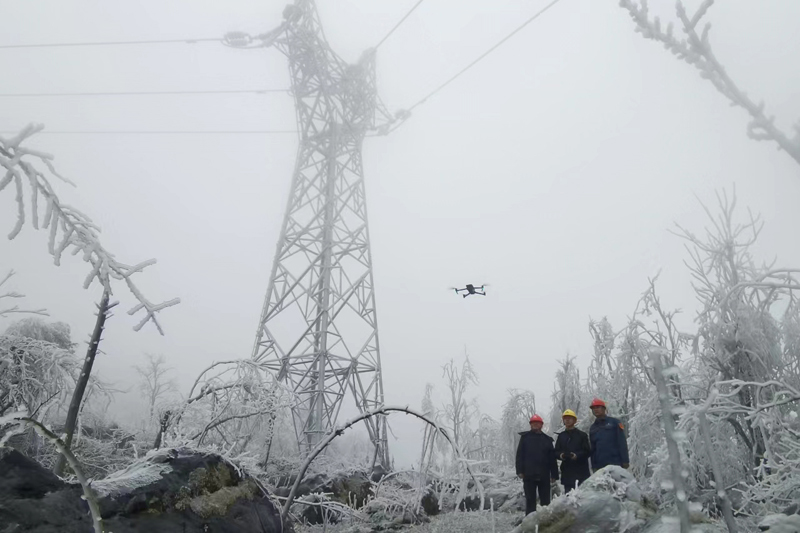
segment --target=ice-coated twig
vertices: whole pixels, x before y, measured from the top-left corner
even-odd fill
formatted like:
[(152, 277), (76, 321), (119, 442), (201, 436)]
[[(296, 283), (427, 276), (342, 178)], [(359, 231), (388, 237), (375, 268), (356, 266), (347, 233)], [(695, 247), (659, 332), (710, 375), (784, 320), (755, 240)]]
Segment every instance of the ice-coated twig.
[[(124, 281), (129, 291), (138, 302), (127, 314), (134, 315), (143, 310), (144, 316), (133, 328), (137, 332), (146, 324), (151, 321), (163, 336), (163, 330), (155, 314), (180, 302), (178, 298), (155, 304), (145, 297), (131, 277), (156, 262), (154, 258), (131, 266), (117, 261), (112, 253), (105, 249), (99, 239), (99, 228), (89, 217), (78, 210), (61, 202), (46, 175), (38, 166), (44, 165), (49, 173), (65, 183), (75, 185), (59, 174), (52, 164), (53, 155), (23, 147), (23, 142), (43, 129), (42, 125), (27, 125), (18, 135), (11, 138), (0, 137), (0, 165), (6, 172), (0, 180), (0, 193), (13, 182), (16, 191), (15, 198), (17, 205), (17, 221), (8, 236), (11, 241), (19, 234), (25, 224), (26, 208), (24, 197), (25, 183), (30, 189), (30, 210), (32, 226), (36, 229), (48, 230), (48, 249), (56, 265), (60, 265), (61, 257), (67, 249), (72, 248), (73, 256), (81, 252), (83, 260), (92, 266), (82, 285), (87, 289), (96, 279), (111, 294), (111, 279)], [(39, 204), (44, 203), (45, 213), (40, 225), (39, 216)]]
[(699, 34), (697, 27), (715, 0), (704, 0), (695, 13), (690, 16), (680, 0), (676, 4), (677, 15), (687, 38), (679, 39), (673, 35), (673, 24), (669, 23), (664, 31), (659, 17), (650, 17), (647, 0), (620, 0), (620, 6), (627, 10), (636, 25), (636, 31), (646, 38), (661, 42), (665, 48), (679, 59), (687, 62), (699, 71), (702, 78), (706, 79), (735, 106), (744, 108), (752, 118), (747, 127), (748, 136), (752, 139), (760, 141), (774, 141), (780, 149), (784, 150), (800, 165), (800, 120), (794, 126), (796, 133), (792, 140), (774, 124), (775, 116), (766, 116), (764, 102), (755, 103), (737, 86), (713, 52), (709, 39), (710, 23), (705, 23)]
[[(28, 310), (19, 308), (19, 306), (15, 305), (11, 307), (5, 308), (0, 307), (0, 317), (4, 317), (10, 314), (15, 313), (19, 314), (23, 313), (28, 314), (35, 314), (45, 316), (49, 316), (45, 309)], [(2, 293), (0, 291), (0, 300), (7, 298), (19, 299), (24, 297), (24, 295), (13, 291)], [(2, 286), (16, 273), (12, 268), (0, 281), (0, 290), (2, 290)]]

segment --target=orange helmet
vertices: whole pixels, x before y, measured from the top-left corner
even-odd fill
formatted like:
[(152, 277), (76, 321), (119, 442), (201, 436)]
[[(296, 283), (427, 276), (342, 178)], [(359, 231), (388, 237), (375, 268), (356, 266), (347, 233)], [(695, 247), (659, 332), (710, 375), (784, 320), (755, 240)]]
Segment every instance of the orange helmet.
[(604, 401), (598, 398), (594, 398), (590, 404), (590, 408), (597, 407), (606, 407), (606, 405)]
[(536, 422), (543, 423), (543, 420), (539, 415), (535, 414), (530, 418), (530, 422)]

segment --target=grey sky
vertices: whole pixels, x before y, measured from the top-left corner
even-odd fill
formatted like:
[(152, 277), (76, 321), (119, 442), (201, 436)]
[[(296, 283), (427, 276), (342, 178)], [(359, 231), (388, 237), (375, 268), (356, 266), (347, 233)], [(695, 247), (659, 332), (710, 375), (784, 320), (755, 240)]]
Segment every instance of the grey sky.
[[(681, 240), (666, 231), (674, 222), (699, 231), (705, 221), (694, 195), (713, 205), (713, 191), (736, 185), (740, 205), (761, 213), (767, 224), (757, 251), (783, 265), (800, 265), (794, 229), (800, 227), (800, 173), (795, 162), (772, 145), (747, 139), (745, 113), (733, 108), (689, 67), (633, 32), (633, 24), (614, 0), (563, 0), (490, 57), (415, 111), (411, 119), (390, 137), (365, 140), (364, 156), (386, 394), (388, 402), (419, 405), (426, 381), (440, 382), (442, 364), (468, 349), (481, 381), (477, 394), (486, 413), (498, 415), (507, 387), (531, 388), (546, 408), (557, 358), (571, 351), (584, 365), (590, 352), (587, 318), (607, 316), (618, 327), (632, 310), (649, 277), (663, 267), (660, 288), (666, 306), (684, 308), (688, 327), (695, 308)], [(121, 311), (110, 322), (98, 371), (109, 380), (126, 381), (145, 351), (165, 354), (180, 371), (183, 386), (212, 360), (250, 355), (295, 158), (294, 135), (39, 135), (32, 144), (55, 155), (58, 168), (78, 184), (77, 190), (58, 185), (64, 199), (89, 214), (102, 226), (104, 243), (125, 262), (157, 257), (159, 262), (140, 282), (150, 299), (181, 297), (183, 304), (162, 313), (163, 338), (150, 326), (137, 335), (130, 329), (136, 322)], [(287, 88), (286, 59), (274, 50), (233, 50), (214, 44), (0, 50), (1, 93)], [(1, 2), (0, 44), (218, 37), (231, 30), (260, 32), (278, 24), (285, 1), (39, 2)], [(34, 120), (53, 130), (281, 130), (294, 128), (293, 102), (287, 94), (65, 98), (0, 98), (0, 130), (13, 131)], [(391, 110), (408, 107), (547, 3), (542, 0), (426, 0), (378, 53), (380, 95)], [(744, 90), (765, 101), (785, 130), (800, 116), (799, 2), (730, 0), (714, 6), (709, 15), (715, 51)], [(89, 334), (99, 288), (81, 289), (87, 266), (72, 257), (57, 269), (47, 254), (47, 237), (27, 225), (17, 241), (0, 241), (0, 267), (17, 269), (14, 285), (31, 307), (48, 307), (53, 319), (69, 322), (77, 341)], [(317, 0), (329, 42), (346, 60), (356, 60), (364, 48), (374, 45), (415, 1)], [(491, 282), (488, 298), (458, 298), (447, 286)], [(0, 193), (0, 231), (11, 230), (15, 209), (11, 193)], [(413, 421), (394, 420), (395, 433), (405, 441), (419, 431)], [(650, 1), (653, 10), (672, 20), (674, 1)], [(120, 290), (124, 309), (133, 304)]]

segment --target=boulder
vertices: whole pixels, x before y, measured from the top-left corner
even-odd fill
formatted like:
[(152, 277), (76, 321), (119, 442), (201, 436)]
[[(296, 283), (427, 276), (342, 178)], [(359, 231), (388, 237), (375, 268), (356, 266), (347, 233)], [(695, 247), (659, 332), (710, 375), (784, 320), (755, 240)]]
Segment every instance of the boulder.
[[(98, 498), (106, 529), (115, 533), (136, 533), (140, 532), (181, 533), (188, 531), (199, 531), (221, 533), (290, 531), (280, 527), (280, 511), (259, 483), (219, 456), (186, 449), (167, 449), (154, 452), (125, 469), (92, 484)], [(13, 531), (80, 533), (93, 531), (87, 505), (82, 499), (82, 488), (78, 485), (64, 482), (36, 463), (16, 452), (5, 452), (0, 455), (0, 522), (7, 527), (0, 532)]]
[[(359, 509), (364, 505), (368, 497), (372, 494), (373, 482), (367, 472), (355, 471), (342, 471), (331, 475), (319, 473), (306, 477), (301, 483), (295, 496), (295, 503), (292, 508), (292, 512), (296, 514), (304, 521), (310, 524), (318, 524), (323, 523), (322, 509), (318, 506), (302, 505), (303, 500), (310, 502), (333, 501)], [(287, 486), (276, 490), (277, 495), (288, 496), (290, 490)], [(328, 517), (328, 522), (336, 522), (336, 515)], [(319, 497), (320, 493), (326, 497)]]
[(655, 508), (645, 500), (634, 478), (628, 471), (616, 466), (610, 466), (596, 472), (579, 489), (553, 499), (550, 505), (543, 507), (525, 517), (513, 533), (525, 533), (537, 531), (541, 533), (609, 533), (642, 531), (648, 520), (655, 515)]
[[(677, 517), (668, 515), (657, 515), (658, 508), (645, 497), (632, 474), (623, 468), (611, 465), (597, 471), (576, 490), (553, 499), (550, 505), (541, 508), (525, 517), (520, 524), (512, 533), (532, 533), (538, 529), (539, 533), (680, 533), (680, 525)], [(693, 533), (722, 533), (727, 530), (721, 523), (712, 521), (697, 512), (691, 515)]]

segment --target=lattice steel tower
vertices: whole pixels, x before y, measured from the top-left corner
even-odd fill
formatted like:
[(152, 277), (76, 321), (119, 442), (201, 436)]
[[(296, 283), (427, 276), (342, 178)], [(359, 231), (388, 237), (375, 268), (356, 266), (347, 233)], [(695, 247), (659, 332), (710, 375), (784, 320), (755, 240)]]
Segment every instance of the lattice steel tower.
[[(240, 47), (274, 46), (288, 57), (299, 132), (299, 146), (291, 188), (252, 357), (263, 362), (298, 395), (299, 403), (293, 410), (293, 421), (301, 452), (312, 448), (334, 425), (345, 397), (352, 396), (359, 410), (367, 411), (384, 403), (373, 276), (362, 163), (362, 145), (365, 134), (376, 126), (376, 113), (390, 118), (376, 97), (374, 51), (367, 51), (356, 65), (347, 64), (332, 51), (325, 38), (313, 0), (298, 0), (284, 9), (284, 22), (277, 29), (254, 38), (239, 33), (226, 36), (227, 44)], [(388, 464), (385, 418), (367, 420), (367, 427), (381, 463)]]

